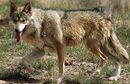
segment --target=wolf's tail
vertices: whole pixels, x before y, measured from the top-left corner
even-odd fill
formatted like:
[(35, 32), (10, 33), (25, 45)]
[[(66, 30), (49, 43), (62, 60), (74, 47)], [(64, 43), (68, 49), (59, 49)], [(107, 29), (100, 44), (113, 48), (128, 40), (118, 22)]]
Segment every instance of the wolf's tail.
[(122, 57), (123, 63), (129, 63), (129, 56), (126, 50), (125, 50), (120, 42), (117, 37), (114, 31), (112, 31), (111, 34), (110, 39), (109, 37), (108, 41), (111, 47), (117, 54), (118, 55), (122, 56), (121, 59)]

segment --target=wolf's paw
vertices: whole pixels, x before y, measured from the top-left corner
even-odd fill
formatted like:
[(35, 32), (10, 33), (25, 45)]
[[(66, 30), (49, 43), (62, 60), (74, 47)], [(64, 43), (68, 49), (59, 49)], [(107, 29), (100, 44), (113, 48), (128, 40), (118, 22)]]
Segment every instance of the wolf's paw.
[(114, 81), (112, 80), (116, 81), (121, 77), (119, 76), (114, 76), (107, 78), (111, 81)]
[(63, 79), (61, 76), (59, 79), (58, 77), (57, 84), (61, 84)]

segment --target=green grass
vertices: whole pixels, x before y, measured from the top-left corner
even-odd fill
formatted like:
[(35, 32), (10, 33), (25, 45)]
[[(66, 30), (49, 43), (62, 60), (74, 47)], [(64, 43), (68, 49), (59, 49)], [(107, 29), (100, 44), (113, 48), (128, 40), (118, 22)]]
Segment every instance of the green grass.
[(87, 77), (82, 75), (78, 75), (74, 77), (70, 76), (65, 76), (64, 78), (65, 84), (103, 84), (103, 82), (100, 78), (99, 76), (95, 76), (91, 78), (87, 78)]
[(25, 78), (29, 78), (29, 74), (18, 71), (17, 71), (13, 69), (0, 69), (0, 79), (3, 80), (7, 80), (16, 79)]
[(128, 72), (130, 72), (130, 65), (128, 68)]
[(50, 71), (56, 64), (55, 61), (51, 58), (46, 59), (48, 60), (40, 60), (31, 62), (31, 63), (35, 69), (46, 70)]
[(127, 31), (128, 35), (125, 34), (125, 31), (123, 27), (122, 28), (118, 28), (118, 30), (116, 32), (117, 36), (121, 42), (122, 44), (127, 45), (129, 42), (130, 44), (130, 37), (129, 39), (130, 34), (129, 36), (130, 29)]
[(91, 53), (85, 46), (86, 45), (81, 44), (81, 45), (73, 47), (70, 47), (66, 49), (67, 56), (68, 55), (71, 57), (72, 56), (76, 58), (77, 60), (81, 62), (82, 61), (87, 61), (96, 62), (97, 61), (95, 56), (93, 56), (95, 55)]
[(0, 15), (3, 16), (8, 16), (9, 14), (9, 3), (5, 3), (1, 5), (0, 6)]

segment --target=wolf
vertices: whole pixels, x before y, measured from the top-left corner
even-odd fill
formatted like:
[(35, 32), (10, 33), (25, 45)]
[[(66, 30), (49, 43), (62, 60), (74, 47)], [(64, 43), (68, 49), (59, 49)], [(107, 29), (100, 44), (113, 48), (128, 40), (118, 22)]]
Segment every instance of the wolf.
[(34, 70), (31, 66), (30, 67), (28, 61), (40, 58), (45, 55), (45, 48), (47, 47), (54, 50), (57, 53), (58, 59), (59, 74), (58, 83), (60, 83), (64, 75), (65, 68), (64, 63), (65, 63), (64, 58), (65, 48), (69, 46), (75, 46), (81, 44), (79, 43), (83, 43), (86, 48), (87, 48), (98, 57), (99, 57), (100, 61), (99, 65), (95, 71), (94, 73), (100, 73), (103, 68), (106, 64), (108, 60), (112, 61), (112, 62), (115, 66), (116, 70), (114, 75), (109, 78), (111, 80), (115, 80), (117, 81), (120, 77), (121, 69), (121, 65), (124, 63), (128, 63), (129, 61), (129, 57), (127, 51), (125, 50), (120, 42), (117, 37), (114, 31), (113, 25), (111, 21), (105, 18), (99, 13), (96, 11), (74, 11), (54, 10), (50, 10), (34, 8), (32, 7), (30, 2), (26, 3), (24, 7), (23, 8), (19, 7), (17, 7), (15, 3), (11, 2), (10, 7), (10, 14), (11, 24), (13, 24), (16, 35), (16, 41), (18, 42), (23, 41), (29, 44), (30, 45), (34, 46), (35, 50), (33, 52), (26, 56), (22, 59), (20, 64), (24, 65), (29, 72), (33, 73), (35, 71)]

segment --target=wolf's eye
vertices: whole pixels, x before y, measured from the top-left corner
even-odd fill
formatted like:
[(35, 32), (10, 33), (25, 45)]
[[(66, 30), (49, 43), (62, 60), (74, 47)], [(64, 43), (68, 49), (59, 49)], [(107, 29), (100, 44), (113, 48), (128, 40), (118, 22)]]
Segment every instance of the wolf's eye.
[(18, 20), (17, 18), (13, 18), (15, 19), (12, 19), (15, 24)]
[(25, 22), (27, 20), (23, 19), (22, 18), (21, 22)]

